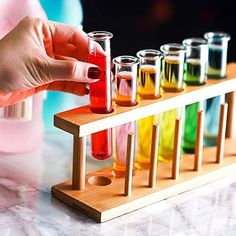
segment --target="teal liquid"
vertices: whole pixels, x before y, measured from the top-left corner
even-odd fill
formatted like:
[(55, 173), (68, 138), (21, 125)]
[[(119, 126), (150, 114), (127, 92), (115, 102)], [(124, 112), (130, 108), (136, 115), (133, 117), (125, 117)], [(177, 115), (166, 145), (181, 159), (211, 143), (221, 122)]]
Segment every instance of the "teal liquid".
[(204, 135), (204, 146), (216, 146), (217, 144), (218, 130), (219, 126), (220, 110), (220, 106), (224, 101), (224, 95), (220, 95), (222, 96), (219, 96), (212, 98), (206, 100), (205, 122)]

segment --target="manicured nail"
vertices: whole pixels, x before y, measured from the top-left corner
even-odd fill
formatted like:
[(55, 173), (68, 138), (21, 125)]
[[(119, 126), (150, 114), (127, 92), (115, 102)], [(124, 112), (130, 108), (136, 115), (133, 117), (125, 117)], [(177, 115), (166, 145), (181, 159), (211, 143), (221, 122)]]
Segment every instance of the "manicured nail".
[(88, 78), (93, 79), (99, 79), (101, 75), (101, 71), (100, 68), (96, 67), (90, 67), (88, 70), (88, 76), (87, 74)]

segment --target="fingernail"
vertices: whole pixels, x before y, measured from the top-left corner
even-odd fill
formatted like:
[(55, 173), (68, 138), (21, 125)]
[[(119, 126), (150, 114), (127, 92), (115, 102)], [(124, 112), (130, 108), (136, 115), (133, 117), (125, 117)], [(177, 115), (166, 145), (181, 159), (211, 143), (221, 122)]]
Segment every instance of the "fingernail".
[(90, 67), (88, 70), (88, 75), (87, 73), (88, 78), (92, 79), (96, 79), (100, 78), (101, 74), (101, 72), (100, 68), (96, 67)]

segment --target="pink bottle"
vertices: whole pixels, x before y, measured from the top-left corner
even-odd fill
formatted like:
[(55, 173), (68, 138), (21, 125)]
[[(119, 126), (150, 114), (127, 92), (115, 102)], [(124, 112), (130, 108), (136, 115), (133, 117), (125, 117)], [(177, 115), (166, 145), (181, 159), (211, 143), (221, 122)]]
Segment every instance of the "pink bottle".
[[(44, 129), (43, 126), (42, 114), (43, 100), (44, 96), (43, 93), (39, 93), (17, 104), (8, 107), (0, 108), (0, 152), (11, 153), (16, 153), (25, 152), (32, 149), (36, 146), (41, 143), (43, 136)], [(0, 15), (0, 39), (6, 35), (17, 23), (27, 15), (44, 18), (46, 19), (46, 16), (38, 0), (1, 0), (0, 3), (1, 14)]]

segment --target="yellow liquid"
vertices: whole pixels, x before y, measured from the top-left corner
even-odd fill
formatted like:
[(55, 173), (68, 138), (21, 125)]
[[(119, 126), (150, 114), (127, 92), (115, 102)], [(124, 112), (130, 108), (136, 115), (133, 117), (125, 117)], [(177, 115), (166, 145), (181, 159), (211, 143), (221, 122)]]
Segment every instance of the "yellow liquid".
[(157, 67), (152, 65), (143, 65), (139, 70), (139, 83), (138, 92), (140, 96), (140, 97), (148, 99), (156, 98), (160, 97), (160, 74), (157, 74)]
[(175, 122), (179, 114), (179, 109), (174, 109), (162, 113), (161, 115), (160, 122), (160, 134), (159, 143), (158, 160), (166, 162), (171, 161), (173, 157), (174, 142)]
[(163, 62), (162, 77), (162, 81), (161, 86), (165, 91), (174, 92), (182, 91), (183, 89), (183, 79), (184, 67), (184, 63), (180, 64), (180, 62), (178, 58), (173, 56), (172, 58), (172, 56), (164, 58)]
[(138, 122), (138, 154), (137, 161), (135, 166), (140, 169), (148, 169), (150, 165), (151, 148), (152, 136), (152, 132), (153, 124), (156, 123), (158, 118), (157, 115), (156, 116), (152, 116), (142, 119), (141, 118)]

